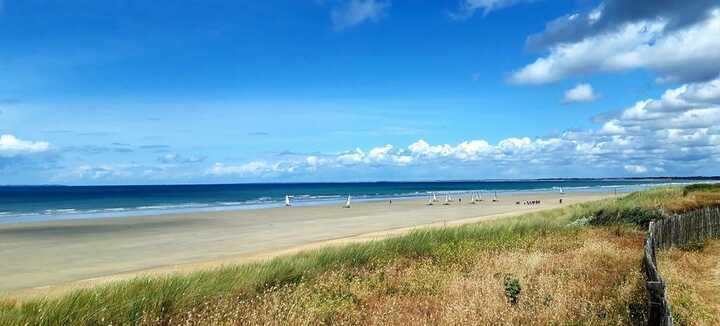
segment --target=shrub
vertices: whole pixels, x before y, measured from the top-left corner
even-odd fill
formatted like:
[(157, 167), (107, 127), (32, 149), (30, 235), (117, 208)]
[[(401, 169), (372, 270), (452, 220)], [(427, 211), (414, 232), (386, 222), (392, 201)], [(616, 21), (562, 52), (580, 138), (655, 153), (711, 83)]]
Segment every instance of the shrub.
[(616, 207), (614, 208), (602, 208), (596, 212), (595, 217), (590, 223), (594, 225), (608, 225), (622, 223), (627, 223), (645, 227), (647, 227), (651, 221), (664, 218), (661, 211), (657, 209), (652, 209), (640, 207), (636, 207), (624, 208)]
[(521, 290), (520, 280), (511, 275), (507, 275), (504, 279), (504, 284), (505, 294), (508, 299), (509, 303), (513, 305), (517, 304)]
[(684, 187), (683, 194), (685, 196), (686, 196), (690, 193), (695, 192), (720, 192), (720, 183), (715, 183), (717, 184), (695, 184), (689, 185)]

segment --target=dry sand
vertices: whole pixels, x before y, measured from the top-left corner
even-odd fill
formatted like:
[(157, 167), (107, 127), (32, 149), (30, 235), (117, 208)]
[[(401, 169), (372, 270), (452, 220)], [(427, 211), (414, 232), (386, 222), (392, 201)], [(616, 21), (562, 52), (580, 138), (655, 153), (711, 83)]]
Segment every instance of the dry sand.
[[(425, 206), (426, 200), (412, 200), (394, 201), (391, 206), (385, 201), (357, 203), (348, 209), (335, 205), (198, 213), (176, 214), (121, 218), (73, 220), (0, 225), (0, 293), (21, 297), (58, 294), (74, 288), (91, 286), (99, 283), (141, 275), (188, 271), (217, 267), (222, 265), (260, 260), (326, 245), (378, 239), (420, 227), (469, 223), (561, 206), (558, 202), (559, 194), (544, 193), (503, 196), (496, 204), (487, 200), (479, 205), (471, 205), (466, 197), (462, 204)], [(598, 193), (572, 193), (564, 195), (564, 205), (600, 199), (609, 195)], [(515, 201), (539, 198), (544, 203), (536, 206), (515, 205)]]

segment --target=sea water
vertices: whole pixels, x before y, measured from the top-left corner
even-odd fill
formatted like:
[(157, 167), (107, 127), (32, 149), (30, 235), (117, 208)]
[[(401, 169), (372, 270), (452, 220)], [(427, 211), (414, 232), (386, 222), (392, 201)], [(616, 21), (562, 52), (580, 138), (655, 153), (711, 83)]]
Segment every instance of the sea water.
[(82, 218), (139, 216), (169, 213), (253, 209), (284, 206), (285, 195), (292, 197), (293, 206), (317, 205), (341, 202), (350, 194), (357, 201), (427, 198), (433, 192), (438, 194), (453, 193), (457, 194), (479, 192), (486, 196), (523, 192), (559, 192), (561, 187), (565, 192), (586, 191), (612, 193), (633, 191), (660, 185), (690, 183), (698, 180), (677, 178), (656, 179), (565, 179), (407, 182), (321, 183), (267, 183), (245, 184), (177, 185), (74, 186), (0, 186), (0, 223), (10, 223)]

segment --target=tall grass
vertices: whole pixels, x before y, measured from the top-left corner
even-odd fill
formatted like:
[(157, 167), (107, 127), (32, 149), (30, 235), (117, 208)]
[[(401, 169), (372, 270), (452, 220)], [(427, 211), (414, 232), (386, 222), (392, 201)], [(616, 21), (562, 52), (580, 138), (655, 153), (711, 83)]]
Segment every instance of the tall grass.
[(718, 274), (718, 258), (720, 254), (720, 240), (706, 240), (702, 246), (691, 248), (672, 248), (668, 250), (658, 251), (658, 265), (667, 284), (667, 294), (670, 302), (675, 323), (679, 325), (720, 325), (720, 274)]
[(681, 213), (709, 206), (720, 205), (720, 185), (704, 185), (691, 185), (684, 187), (663, 187), (632, 193), (620, 198), (602, 200), (579, 205), (574, 211), (573, 219), (587, 218), (593, 225), (605, 225), (621, 223), (628, 223), (646, 227), (650, 221), (672, 214)]

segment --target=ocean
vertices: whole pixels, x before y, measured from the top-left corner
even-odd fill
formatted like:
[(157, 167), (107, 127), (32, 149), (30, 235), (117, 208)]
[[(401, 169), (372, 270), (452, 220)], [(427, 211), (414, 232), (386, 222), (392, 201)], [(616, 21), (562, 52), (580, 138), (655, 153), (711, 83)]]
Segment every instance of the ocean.
[(566, 191), (627, 192), (665, 184), (680, 184), (693, 182), (698, 179), (664, 178), (660, 179), (576, 179), (463, 181), (331, 183), (282, 183), (182, 185), (73, 186), (0, 186), (0, 223), (10, 223), (83, 218), (136, 216), (184, 212), (253, 209), (284, 206), (285, 195), (292, 196), (293, 205), (316, 205), (342, 202), (349, 194), (357, 201), (421, 198), (435, 192), (441, 195), (445, 193), (482, 192), (487, 195), (497, 192), (499, 196), (507, 193), (557, 191), (562, 187)]

